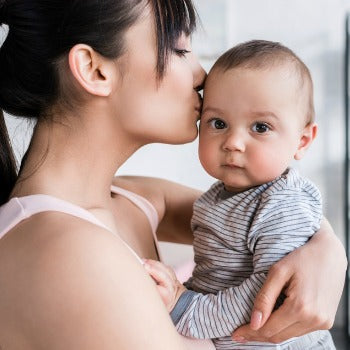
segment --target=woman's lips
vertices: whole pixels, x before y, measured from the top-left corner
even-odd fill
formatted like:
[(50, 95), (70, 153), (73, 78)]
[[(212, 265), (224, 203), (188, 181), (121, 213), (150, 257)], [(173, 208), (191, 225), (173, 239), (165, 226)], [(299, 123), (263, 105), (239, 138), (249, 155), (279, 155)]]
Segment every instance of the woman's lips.
[(195, 109), (196, 115), (197, 113), (197, 121), (200, 120), (201, 114), (201, 106), (196, 106)]
[(198, 99), (196, 104), (195, 106), (195, 110), (199, 112), (200, 113), (201, 113), (202, 107), (202, 98), (200, 94), (198, 92), (197, 95)]

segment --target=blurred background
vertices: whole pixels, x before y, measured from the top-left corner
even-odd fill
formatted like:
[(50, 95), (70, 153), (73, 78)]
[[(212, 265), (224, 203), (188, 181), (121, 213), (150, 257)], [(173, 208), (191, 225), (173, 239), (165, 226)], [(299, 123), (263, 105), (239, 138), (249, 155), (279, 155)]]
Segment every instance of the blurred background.
[[(347, 174), (345, 164), (346, 147), (345, 96), (345, 17), (350, 8), (350, 2), (345, 0), (263, 0), (194, 0), (202, 23), (193, 38), (193, 49), (207, 71), (219, 55), (232, 46), (240, 42), (255, 39), (279, 41), (293, 50), (309, 67), (314, 81), (316, 120), (319, 125), (319, 135), (304, 159), (294, 164), (306, 176), (315, 182), (322, 192), (324, 204), (324, 213), (342, 242), (346, 244), (347, 234), (345, 214), (346, 206), (346, 181)], [(131, 174), (164, 177), (205, 191), (215, 180), (202, 170), (197, 155), (197, 142), (182, 146), (148, 145), (138, 152), (120, 169), (119, 174)], [(31, 132), (26, 123), (12, 117), (7, 119), (10, 132), (18, 157), (22, 156), (26, 148)], [(347, 331), (348, 320), (347, 303), (347, 292), (345, 292), (337, 314), (334, 330), (338, 349), (347, 349), (348, 339), (344, 335)], [(191, 248), (162, 244), (169, 263), (174, 264), (192, 254)]]

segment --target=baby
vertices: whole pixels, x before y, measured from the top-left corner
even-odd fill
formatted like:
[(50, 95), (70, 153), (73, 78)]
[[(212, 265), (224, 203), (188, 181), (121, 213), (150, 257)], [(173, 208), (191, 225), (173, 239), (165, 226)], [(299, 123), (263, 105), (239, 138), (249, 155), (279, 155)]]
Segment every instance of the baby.
[(316, 136), (318, 126), (314, 123), (313, 86), (309, 70), (301, 60), (289, 49), (278, 43), (260, 40), (244, 43), (234, 47), (222, 55), (212, 67), (205, 84), (203, 109), (200, 123), (199, 156), (202, 166), (210, 175), (219, 180), (195, 202), (191, 224), (194, 235), (195, 266), (193, 275), (184, 287), (178, 288), (179, 282), (172, 278), (172, 273), (162, 273), (160, 264), (147, 260), (146, 268), (157, 283), (163, 299), (179, 332), (183, 335), (195, 338), (212, 338), (216, 349), (335, 349), (330, 333), (326, 331), (318, 331), (277, 344), (250, 342), (243, 343), (233, 342), (230, 335), (238, 327), (249, 322), (254, 299), (266, 278), (270, 267), (287, 254), (305, 243), (319, 228), (322, 217), (321, 196), (314, 184), (302, 177), (289, 165), (293, 159), (300, 160)]

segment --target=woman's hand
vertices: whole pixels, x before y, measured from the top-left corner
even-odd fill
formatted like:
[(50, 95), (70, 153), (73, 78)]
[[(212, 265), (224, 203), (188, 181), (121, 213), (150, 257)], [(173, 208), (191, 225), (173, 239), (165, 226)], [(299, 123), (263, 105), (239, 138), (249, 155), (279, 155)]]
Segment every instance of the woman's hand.
[(156, 282), (158, 291), (169, 313), (172, 311), (181, 295), (186, 289), (178, 280), (173, 269), (155, 260), (148, 259), (144, 261), (144, 266), (146, 270), (154, 280)]
[[(332, 327), (344, 284), (347, 262), (344, 248), (333, 232), (327, 221), (323, 220), (320, 231), (304, 246), (294, 251), (273, 266), (270, 270), (266, 281), (256, 298), (250, 324), (241, 327), (232, 334), (232, 338), (237, 341), (260, 341), (276, 343), (320, 329), (328, 329)], [(286, 298), (280, 308), (271, 314), (277, 298), (283, 289)]]

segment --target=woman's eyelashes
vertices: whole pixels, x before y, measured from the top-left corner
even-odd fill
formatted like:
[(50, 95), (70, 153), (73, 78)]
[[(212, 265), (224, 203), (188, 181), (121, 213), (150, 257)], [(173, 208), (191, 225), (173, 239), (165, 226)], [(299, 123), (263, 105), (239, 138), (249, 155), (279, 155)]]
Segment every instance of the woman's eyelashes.
[(174, 50), (175, 54), (181, 57), (185, 57), (186, 55), (187, 54), (191, 52), (190, 50), (176, 48), (172, 49)]

